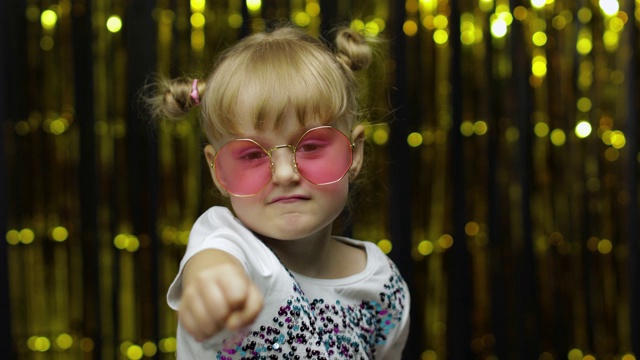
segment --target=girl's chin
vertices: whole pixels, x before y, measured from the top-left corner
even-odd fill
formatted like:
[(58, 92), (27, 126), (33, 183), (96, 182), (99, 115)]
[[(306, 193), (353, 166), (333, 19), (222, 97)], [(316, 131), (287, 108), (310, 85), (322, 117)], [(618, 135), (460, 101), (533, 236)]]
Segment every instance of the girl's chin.
[(269, 224), (256, 227), (251, 229), (260, 236), (276, 240), (289, 241), (293, 241), (303, 239), (313, 235), (323, 233), (326, 228), (330, 234), (331, 230), (331, 222), (326, 223), (294, 221), (276, 221)]
[(258, 235), (263, 237), (275, 240), (284, 241), (295, 241), (309, 236), (309, 234), (316, 232), (307, 228), (303, 229), (290, 228), (286, 229), (276, 229), (272, 228), (270, 229), (263, 229), (263, 231), (255, 231)]

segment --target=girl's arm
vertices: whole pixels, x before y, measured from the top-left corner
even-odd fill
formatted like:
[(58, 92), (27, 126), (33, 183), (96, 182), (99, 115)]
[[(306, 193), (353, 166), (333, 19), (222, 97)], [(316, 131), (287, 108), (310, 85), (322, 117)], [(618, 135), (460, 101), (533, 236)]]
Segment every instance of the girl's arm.
[(184, 329), (196, 339), (202, 341), (215, 335), (225, 328), (234, 331), (252, 323), (261, 311), (263, 303), (263, 297), (260, 291), (247, 275), (242, 265), (235, 257), (224, 251), (213, 249), (206, 249), (195, 254), (186, 264), (183, 270), (183, 290), (179, 307), (179, 320)]

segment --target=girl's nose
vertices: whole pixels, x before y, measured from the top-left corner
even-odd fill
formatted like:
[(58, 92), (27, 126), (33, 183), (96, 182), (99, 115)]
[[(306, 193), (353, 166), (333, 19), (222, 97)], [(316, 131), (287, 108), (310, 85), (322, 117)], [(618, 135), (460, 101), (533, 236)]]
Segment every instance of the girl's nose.
[(272, 181), (279, 184), (284, 185), (300, 180), (300, 176), (297, 170), (293, 150), (290, 146), (280, 146), (273, 149), (271, 153), (271, 159)]

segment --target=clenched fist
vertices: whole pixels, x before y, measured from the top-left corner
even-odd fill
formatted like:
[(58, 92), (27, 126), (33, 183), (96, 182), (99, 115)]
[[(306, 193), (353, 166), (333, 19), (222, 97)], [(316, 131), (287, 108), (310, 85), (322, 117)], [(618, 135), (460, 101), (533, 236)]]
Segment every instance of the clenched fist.
[(226, 328), (232, 331), (238, 330), (252, 323), (261, 311), (263, 304), (263, 296), (260, 291), (246, 274), (244, 269), (236, 259), (223, 251), (215, 250), (205, 250), (193, 256), (185, 266), (183, 281), (183, 291), (179, 307), (179, 320), (185, 330), (197, 340), (202, 341), (215, 335)]

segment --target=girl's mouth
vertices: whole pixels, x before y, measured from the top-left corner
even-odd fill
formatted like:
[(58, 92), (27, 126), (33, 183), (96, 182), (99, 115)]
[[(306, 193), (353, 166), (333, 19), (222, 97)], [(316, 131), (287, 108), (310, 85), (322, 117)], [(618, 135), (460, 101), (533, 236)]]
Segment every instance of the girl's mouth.
[(309, 196), (297, 195), (290, 195), (286, 196), (280, 196), (273, 199), (268, 203), (270, 204), (279, 203), (283, 204), (292, 203), (300, 201), (309, 200)]

